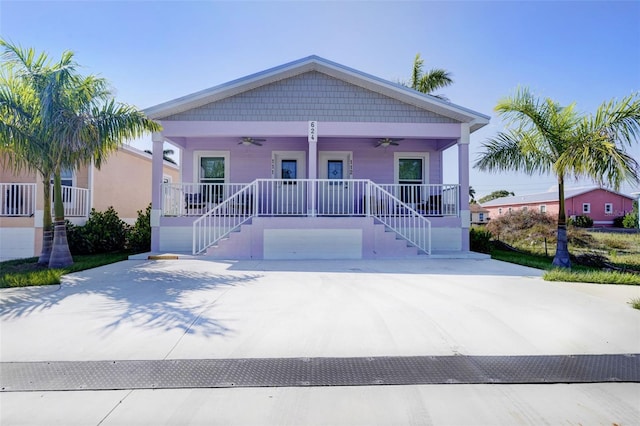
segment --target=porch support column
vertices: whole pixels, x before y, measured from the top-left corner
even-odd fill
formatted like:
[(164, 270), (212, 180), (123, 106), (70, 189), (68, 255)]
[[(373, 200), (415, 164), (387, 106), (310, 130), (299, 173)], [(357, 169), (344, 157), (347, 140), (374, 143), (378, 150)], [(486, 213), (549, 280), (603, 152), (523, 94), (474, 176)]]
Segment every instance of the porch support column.
[(153, 145), (152, 150), (152, 204), (150, 221), (151, 223), (151, 252), (157, 252), (160, 250), (160, 221), (162, 205), (161, 188), (163, 180), (163, 151), (164, 139), (162, 133), (153, 133), (152, 136)]
[(470, 132), (470, 125), (464, 122), (461, 126), (461, 135), (458, 141), (458, 171), (459, 175), (458, 179), (460, 187), (459, 200), (459, 209), (461, 221), (461, 247), (462, 251), (470, 251), (470, 242), (469, 231), (471, 219), (470, 214), (468, 193), (469, 193), (469, 152)]
[[(308, 154), (308, 179), (312, 180), (316, 180), (318, 176), (317, 164), (318, 160), (317, 143), (318, 139), (317, 126), (317, 121), (309, 121), (308, 126), (308, 141), (309, 145)], [(309, 192), (308, 197), (309, 215), (315, 217), (317, 214), (317, 207), (316, 202), (317, 198), (316, 193), (316, 186), (315, 182), (311, 182), (310, 186), (311, 190)]]

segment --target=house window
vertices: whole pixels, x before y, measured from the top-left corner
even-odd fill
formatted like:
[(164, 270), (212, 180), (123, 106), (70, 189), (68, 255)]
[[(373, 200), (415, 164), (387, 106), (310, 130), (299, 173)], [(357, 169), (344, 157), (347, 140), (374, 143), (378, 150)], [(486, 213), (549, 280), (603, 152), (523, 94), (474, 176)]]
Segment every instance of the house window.
[(583, 214), (587, 214), (590, 213), (590, 203), (583, 203), (582, 208), (582, 212)]
[(225, 179), (225, 161), (224, 157), (200, 157), (200, 162), (199, 175), (198, 179), (200, 183), (224, 183)]
[(605, 214), (609, 215), (613, 214), (613, 204), (611, 203), (605, 203)]
[[(74, 175), (73, 170), (69, 169), (62, 169), (60, 173), (61, 181), (61, 187), (74, 187)], [(68, 189), (62, 188), (62, 199), (64, 203), (68, 203), (71, 201), (72, 189)], [(54, 178), (52, 174), (50, 182), (53, 186), (54, 182)], [(54, 194), (52, 194), (52, 202), (54, 199)]]
[(546, 213), (546, 205), (543, 205), (539, 206), (539, 209), (540, 213)]
[(510, 207), (508, 209), (509, 214), (510, 213), (514, 210)]
[(196, 151), (194, 157), (194, 183), (204, 184), (197, 188), (193, 187), (193, 193), (192, 198), (202, 203), (213, 203), (218, 202), (223, 198), (224, 190), (224, 184), (227, 180), (229, 175), (229, 156), (228, 152), (208, 151)]
[(479, 221), (482, 222), (484, 221), (484, 213), (479, 213)]
[(404, 202), (410, 204), (416, 204), (422, 202), (422, 190), (421, 186), (425, 181), (425, 169), (426, 157), (423, 155), (406, 155), (400, 156), (396, 156), (397, 178), (397, 182), (400, 186), (400, 199)]
[(528, 206), (524, 206), (522, 209), (523, 211), (527, 211), (528, 210)]
[(498, 210), (498, 214), (501, 215), (502, 213), (502, 208), (499, 208)]

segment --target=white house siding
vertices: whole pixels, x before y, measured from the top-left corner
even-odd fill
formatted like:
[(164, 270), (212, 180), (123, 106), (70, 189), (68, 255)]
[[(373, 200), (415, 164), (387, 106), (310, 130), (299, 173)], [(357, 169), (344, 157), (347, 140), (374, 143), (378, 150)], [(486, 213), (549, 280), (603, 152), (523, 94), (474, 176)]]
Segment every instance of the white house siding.
[(29, 228), (0, 228), (0, 261), (23, 258), (33, 257), (35, 249), (35, 228), (31, 227)]

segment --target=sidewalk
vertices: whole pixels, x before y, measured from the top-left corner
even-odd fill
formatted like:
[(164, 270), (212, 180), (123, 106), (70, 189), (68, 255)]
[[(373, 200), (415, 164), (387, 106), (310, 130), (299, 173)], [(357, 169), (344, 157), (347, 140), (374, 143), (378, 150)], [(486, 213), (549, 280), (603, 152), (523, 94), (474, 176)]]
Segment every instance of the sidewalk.
[[(156, 261), (133, 260), (70, 275), (60, 288), (9, 289), (0, 291), (0, 362), (59, 361), (398, 356), (623, 354), (640, 353), (640, 312), (626, 304), (633, 297), (640, 297), (640, 287), (550, 283), (540, 280), (540, 271), (491, 260), (309, 261), (249, 261), (215, 262), (185, 259)], [(640, 424), (640, 386), (637, 382), (561, 385), (445, 385), (149, 390), (0, 393), (0, 424), (482, 424), (599, 423)]]

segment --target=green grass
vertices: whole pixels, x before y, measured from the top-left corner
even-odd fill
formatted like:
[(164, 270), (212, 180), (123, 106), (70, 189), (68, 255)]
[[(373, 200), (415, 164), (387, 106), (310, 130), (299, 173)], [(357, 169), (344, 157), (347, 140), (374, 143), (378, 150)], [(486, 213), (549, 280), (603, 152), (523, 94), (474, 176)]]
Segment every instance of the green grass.
[(547, 271), (543, 276), (544, 280), (551, 281), (578, 282), (588, 283), (609, 284), (640, 285), (640, 275), (629, 273), (613, 271), (605, 271), (578, 265), (573, 265), (571, 270), (566, 270), (555, 268), (552, 264), (552, 258), (543, 255), (524, 252), (517, 252), (497, 249), (493, 249), (490, 256), (494, 259), (504, 261)]
[(614, 271), (602, 271), (598, 270), (586, 271), (570, 271), (559, 269), (548, 270), (544, 275), (543, 278), (548, 281), (579, 282), (586, 283), (609, 284), (636, 285), (640, 285), (640, 275), (626, 273)]
[(634, 309), (639, 309), (640, 311), (640, 298), (633, 298), (629, 303)]
[(59, 284), (62, 276), (66, 274), (93, 268), (128, 259), (129, 253), (110, 253), (105, 254), (73, 256), (74, 264), (67, 268), (59, 269), (48, 269), (37, 264), (38, 257), (0, 262), (0, 288), (33, 286), (52, 285)]

